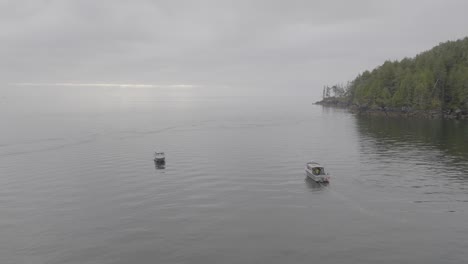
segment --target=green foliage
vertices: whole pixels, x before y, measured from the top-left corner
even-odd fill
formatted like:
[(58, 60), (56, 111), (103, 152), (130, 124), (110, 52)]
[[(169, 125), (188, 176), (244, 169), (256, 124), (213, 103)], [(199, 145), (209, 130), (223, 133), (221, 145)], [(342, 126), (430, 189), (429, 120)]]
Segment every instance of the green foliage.
[(415, 109), (443, 109), (447, 108), (468, 109), (468, 38), (442, 43), (430, 50), (422, 53), (413, 58), (405, 58), (400, 61), (388, 61), (370, 72), (366, 71), (359, 75), (345, 86), (324, 87), (324, 97), (332, 96), (346, 100), (350, 103), (372, 107), (411, 107)]

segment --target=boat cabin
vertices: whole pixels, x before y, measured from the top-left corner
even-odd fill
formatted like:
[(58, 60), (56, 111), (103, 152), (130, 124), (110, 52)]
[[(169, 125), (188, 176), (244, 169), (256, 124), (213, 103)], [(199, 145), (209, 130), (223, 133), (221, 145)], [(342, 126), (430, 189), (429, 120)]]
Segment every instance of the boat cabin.
[(161, 163), (159, 164), (165, 163), (165, 157), (164, 152), (155, 152), (154, 157), (154, 161), (157, 163)]
[(165, 158), (165, 156), (164, 152), (155, 152), (154, 156), (156, 157), (154, 158)]
[(307, 169), (313, 173), (315, 175), (326, 175), (324, 167), (323, 167), (319, 164), (314, 162), (312, 163), (307, 163)]

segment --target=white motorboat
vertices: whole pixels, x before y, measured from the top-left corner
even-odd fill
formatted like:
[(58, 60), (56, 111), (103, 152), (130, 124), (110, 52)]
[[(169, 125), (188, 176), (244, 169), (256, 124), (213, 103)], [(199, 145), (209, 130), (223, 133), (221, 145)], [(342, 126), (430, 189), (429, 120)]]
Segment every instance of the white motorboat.
[(165, 156), (164, 152), (155, 152), (154, 155), (154, 162), (157, 164), (165, 164)]
[(305, 169), (307, 176), (316, 182), (328, 182), (330, 181), (330, 177), (328, 173), (326, 173), (324, 167), (319, 164), (319, 163), (313, 161), (306, 163), (306, 167)]

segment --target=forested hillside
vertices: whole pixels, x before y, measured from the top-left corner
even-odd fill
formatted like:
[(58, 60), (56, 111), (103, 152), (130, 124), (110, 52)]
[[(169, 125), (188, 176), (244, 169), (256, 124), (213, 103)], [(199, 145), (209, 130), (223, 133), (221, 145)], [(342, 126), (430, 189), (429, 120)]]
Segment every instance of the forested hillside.
[(406, 58), (400, 61), (388, 61), (371, 71), (365, 71), (346, 85), (336, 85), (324, 88), (324, 102), (339, 102), (348, 104), (373, 108), (400, 108), (404, 107), (423, 110), (447, 109), (468, 110), (468, 37), (461, 40), (445, 42), (412, 58)]

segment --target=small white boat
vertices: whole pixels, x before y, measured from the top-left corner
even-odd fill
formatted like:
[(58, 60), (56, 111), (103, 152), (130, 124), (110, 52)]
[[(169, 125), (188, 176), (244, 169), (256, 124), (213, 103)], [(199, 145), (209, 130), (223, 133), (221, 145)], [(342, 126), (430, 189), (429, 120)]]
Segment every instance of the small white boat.
[(165, 156), (164, 152), (155, 152), (154, 155), (154, 162), (158, 164), (165, 164)]
[(329, 182), (330, 178), (329, 174), (325, 172), (325, 168), (318, 163), (313, 161), (306, 163), (306, 169), (305, 167), (306, 174), (307, 176), (316, 182)]

